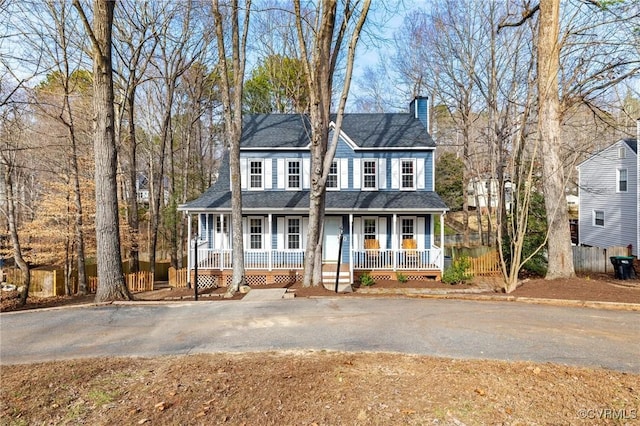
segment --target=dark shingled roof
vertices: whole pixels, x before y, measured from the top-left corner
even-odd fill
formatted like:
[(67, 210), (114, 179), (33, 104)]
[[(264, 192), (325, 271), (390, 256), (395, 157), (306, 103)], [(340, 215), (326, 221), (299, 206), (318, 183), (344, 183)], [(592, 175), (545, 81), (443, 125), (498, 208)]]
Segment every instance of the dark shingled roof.
[[(359, 148), (435, 148), (435, 143), (420, 120), (415, 118), (410, 113), (368, 114), (345, 114), (342, 123), (342, 130)], [(300, 114), (256, 114), (244, 116), (241, 148), (303, 148), (309, 144), (310, 124), (307, 116)]]
[[(357, 211), (389, 211), (398, 212), (436, 210), (440, 211), (447, 210), (446, 205), (435, 192), (418, 191), (343, 191), (328, 191), (326, 198), (326, 211), (338, 211), (342, 212)], [(309, 190), (303, 191), (243, 191), (242, 197), (243, 211), (250, 210), (259, 210), (267, 212), (279, 212), (283, 209), (290, 210), (309, 210)], [(182, 206), (180, 210), (196, 211), (213, 209), (220, 210), (231, 210), (231, 191), (217, 191), (210, 189), (197, 199)]]
[(638, 154), (637, 145), (637, 139), (633, 139), (627, 138), (629, 139), (623, 139), (626, 144), (634, 151), (634, 153)]

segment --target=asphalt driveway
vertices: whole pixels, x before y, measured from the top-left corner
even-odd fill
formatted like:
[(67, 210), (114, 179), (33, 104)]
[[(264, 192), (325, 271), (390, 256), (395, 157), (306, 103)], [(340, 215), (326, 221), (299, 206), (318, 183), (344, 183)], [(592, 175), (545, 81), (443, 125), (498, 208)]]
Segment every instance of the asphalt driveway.
[(640, 313), (636, 312), (498, 302), (391, 298), (320, 298), (316, 299), (286, 299), (267, 301), (206, 301), (179, 303), (119, 304), (17, 312), (0, 314), (0, 364), (10, 364), (102, 356), (151, 356), (202, 353), (289, 350), (381, 351), (476, 359), (522, 360), (604, 368), (640, 373)]

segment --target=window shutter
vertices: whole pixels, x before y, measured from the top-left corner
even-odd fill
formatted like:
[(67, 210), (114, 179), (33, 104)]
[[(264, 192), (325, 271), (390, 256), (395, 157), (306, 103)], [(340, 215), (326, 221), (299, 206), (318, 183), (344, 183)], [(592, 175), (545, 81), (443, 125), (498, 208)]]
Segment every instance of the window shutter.
[(246, 217), (242, 219), (243, 239), (243, 245), (245, 249), (249, 248), (248, 243), (249, 243), (248, 238), (248, 230), (249, 232), (248, 225), (248, 221)]
[(308, 235), (309, 221), (308, 217), (303, 217), (302, 219), (302, 223), (301, 248), (302, 250), (306, 250), (307, 235)]
[(421, 250), (425, 248), (425, 218), (423, 217), (418, 217), (416, 222), (416, 231), (417, 249)]
[(343, 189), (348, 189), (349, 187), (349, 161), (347, 158), (343, 158), (339, 160), (340, 162), (339, 168), (340, 178), (340, 188)]
[(353, 223), (353, 248), (357, 250), (363, 249), (362, 234), (362, 218), (354, 218)]
[(394, 189), (399, 189), (400, 185), (399, 186), (400, 181), (399, 166), (399, 160), (395, 158), (391, 160), (391, 188)]
[(285, 218), (283, 217), (278, 217), (276, 221), (277, 230), (276, 231), (276, 238), (277, 242), (276, 246), (278, 250), (284, 250), (285, 248)]
[(417, 189), (425, 189), (425, 159), (419, 157), (416, 161), (416, 185)]
[(248, 160), (245, 158), (241, 158), (240, 161), (240, 169), (241, 189), (247, 189), (248, 175)]
[(351, 161), (353, 161), (353, 185), (354, 189), (360, 189), (361, 187), (361, 178), (360, 159), (356, 158), (355, 158)]
[(380, 217), (378, 223), (378, 225), (379, 229), (377, 230), (378, 234), (378, 238), (380, 243), (380, 248), (382, 249), (386, 249), (387, 247), (387, 218), (385, 217)]
[(285, 159), (281, 158), (277, 158), (277, 188), (280, 189), (284, 189), (285, 187)]
[(264, 188), (266, 189), (270, 189), (272, 188), (273, 180), (272, 170), (273, 160), (269, 158), (264, 160), (264, 166)]
[(380, 158), (378, 164), (379, 169), (378, 176), (378, 187), (381, 189), (386, 189), (387, 187), (387, 176), (386, 163), (386, 159), (382, 158)]
[(310, 187), (310, 175), (311, 171), (310, 162), (310, 158), (303, 158), (302, 161), (302, 171), (301, 169), (302, 177), (302, 188), (305, 189), (309, 189)]

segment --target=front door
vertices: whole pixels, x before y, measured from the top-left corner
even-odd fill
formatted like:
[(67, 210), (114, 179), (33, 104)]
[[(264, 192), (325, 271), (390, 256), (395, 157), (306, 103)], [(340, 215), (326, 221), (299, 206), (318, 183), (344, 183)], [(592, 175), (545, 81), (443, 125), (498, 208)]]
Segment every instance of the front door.
[(323, 261), (331, 263), (333, 262), (337, 262), (339, 249), (339, 240), (340, 228), (342, 224), (342, 217), (336, 216), (325, 216), (324, 227), (323, 257)]

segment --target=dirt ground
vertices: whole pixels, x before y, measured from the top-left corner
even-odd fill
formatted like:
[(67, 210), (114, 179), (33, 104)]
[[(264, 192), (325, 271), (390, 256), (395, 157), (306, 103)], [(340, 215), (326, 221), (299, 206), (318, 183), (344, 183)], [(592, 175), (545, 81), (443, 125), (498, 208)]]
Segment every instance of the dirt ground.
[[(304, 352), (294, 352), (193, 355), (177, 357), (93, 359), (0, 367), (0, 425), (57, 424), (207, 425), (214, 424), (247, 425), (483, 425), (488, 424), (511, 425), (640, 424), (640, 375), (600, 369), (575, 368), (561, 365), (520, 362), (474, 361), (383, 353)], [(640, 303), (640, 280), (620, 281), (604, 276), (557, 281), (530, 279), (509, 296), (632, 303)], [(477, 280), (470, 285), (447, 286), (437, 282), (410, 283), (378, 282), (371, 288), (486, 289), (485, 295), (505, 296), (492, 290), (492, 280)], [(193, 297), (189, 289), (164, 290), (135, 294), (139, 300), (176, 300)], [(306, 289), (293, 286), (297, 297), (363, 297), (362, 293), (338, 294), (319, 288)], [(30, 301), (29, 308), (93, 302), (93, 296)], [(201, 295), (202, 299), (224, 301), (219, 289)], [(13, 310), (12, 299), (3, 295), (2, 310)]]

